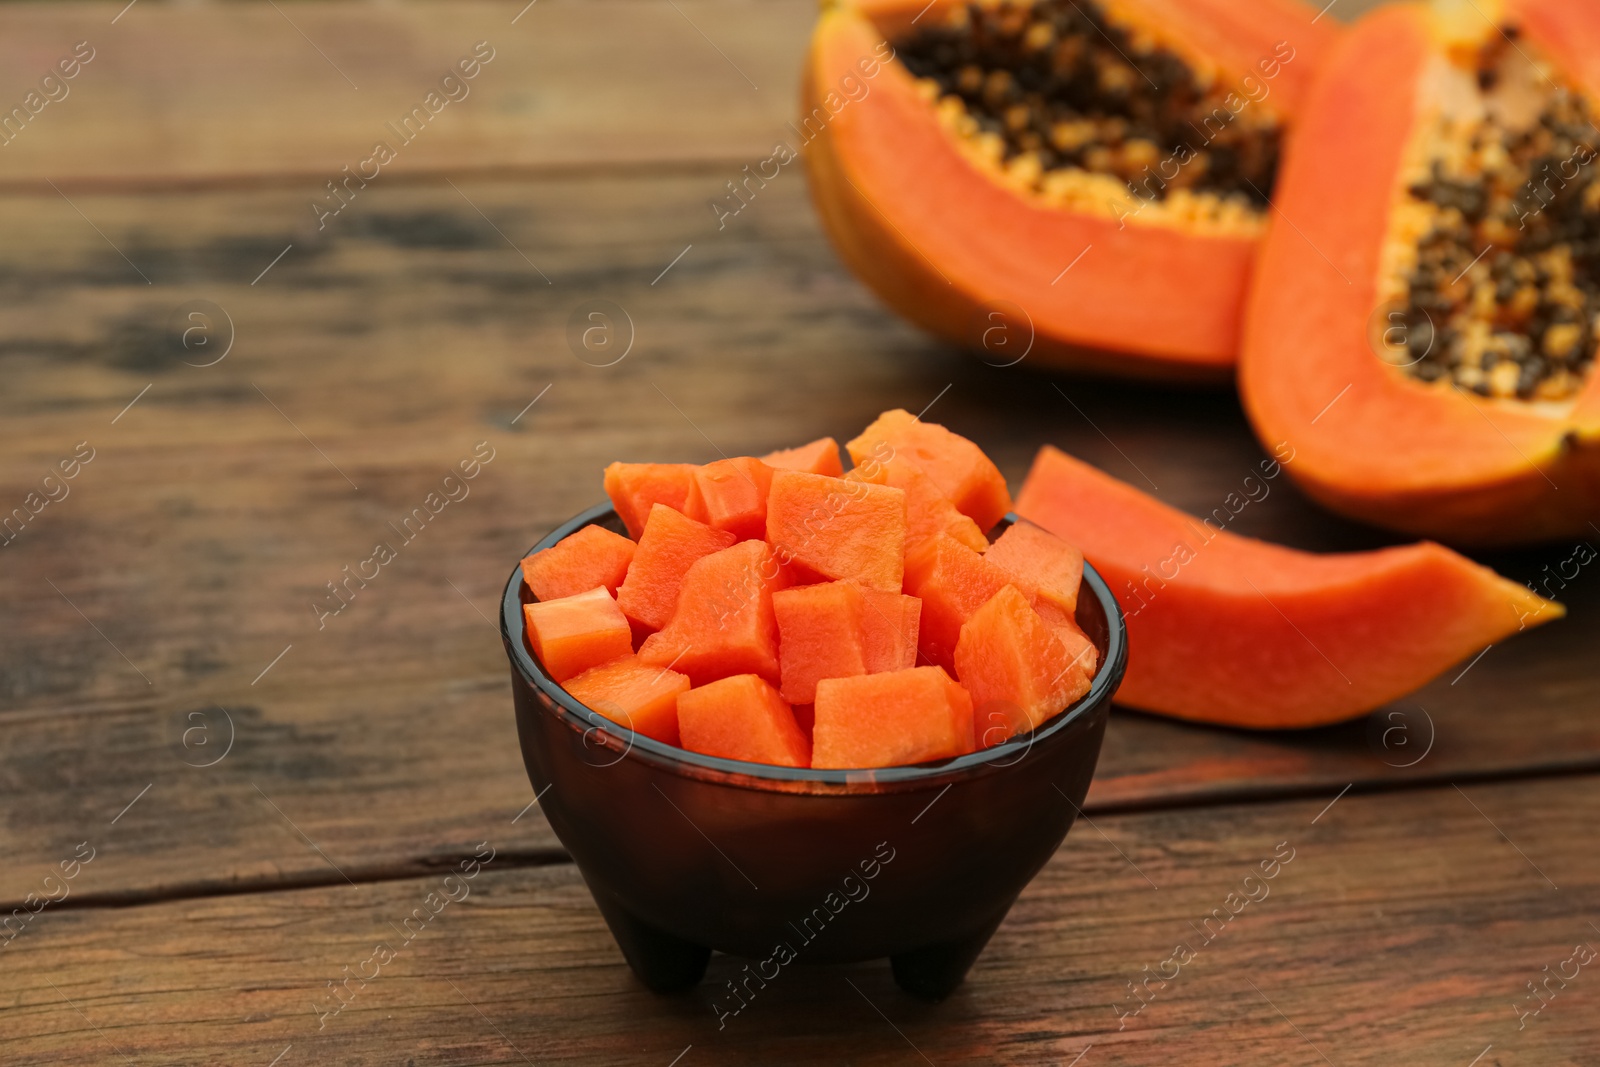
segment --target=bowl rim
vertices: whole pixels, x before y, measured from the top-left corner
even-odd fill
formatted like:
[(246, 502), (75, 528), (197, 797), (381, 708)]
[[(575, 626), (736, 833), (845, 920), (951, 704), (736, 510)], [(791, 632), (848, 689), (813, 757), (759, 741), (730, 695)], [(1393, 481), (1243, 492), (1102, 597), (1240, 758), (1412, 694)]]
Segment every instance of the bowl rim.
[[(1094, 594), (1106, 615), (1108, 634), (1106, 653), (1088, 692), (1037, 728), (993, 746), (947, 760), (882, 768), (842, 769), (796, 768), (716, 757), (670, 745), (635, 732), (577, 701), (546, 673), (527, 648), (521, 590), (523, 582), (520, 559), (550, 547), (586, 526), (617, 517), (612, 504), (595, 505), (555, 528), (520, 557), (507, 580), (502, 599), (500, 630), (512, 666), (531, 687), (544, 694), (566, 723), (586, 736), (600, 730), (600, 743), (623, 750), (622, 758), (636, 757), (683, 776), (721, 778), (752, 788), (789, 791), (808, 786), (828, 788), (892, 785), (936, 785), (975, 773), (998, 771), (1020, 762), (1034, 747), (1068, 731), (1092, 710), (1109, 703), (1125, 672), (1127, 653), (1126, 618), (1103, 578), (1086, 559), (1083, 566), (1083, 586)], [(1022, 520), (1014, 512), (1004, 516), (1006, 524)]]

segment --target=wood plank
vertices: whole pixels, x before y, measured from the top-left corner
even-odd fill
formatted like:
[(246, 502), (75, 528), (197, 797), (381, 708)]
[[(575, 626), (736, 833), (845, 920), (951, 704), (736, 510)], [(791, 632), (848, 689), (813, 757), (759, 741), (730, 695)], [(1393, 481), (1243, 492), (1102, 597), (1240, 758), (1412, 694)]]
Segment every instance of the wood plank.
[[(311, 197), (371, 156), (375, 141), (388, 142), (398, 157), (383, 166), (379, 181), (444, 171), (659, 165), (706, 159), (764, 160), (795, 109), (801, 55), (817, 8), (808, 0), (674, 0), (606, 0), (600, 3), (512, 0), (498, 3), (165, 5), (146, 0), (111, 22), (123, 3), (7, 5), (0, 14), (0, 102), (18, 103), (81, 40), (93, 55), (58, 102), (46, 104), (5, 149), (4, 187), (152, 183), (295, 179)], [(430, 106), (424, 98), (480, 41), (492, 59), (465, 85), (453, 84)], [(416, 106), (438, 111), (409, 144), (396, 128)]]
[[(146, 0), (124, 12), (125, 0), (0, 7), (0, 101), (9, 112), (82, 41), (93, 58), (53, 96), (5, 149), (0, 189), (103, 187), (279, 181), (301, 185), (309, 199), (371, 157), (375, 141), (386, 141), (398, 154), (377, 179), (389, 183), (441, 172), (517, 171), (668, 166), (711, 159), (754, 164), (767, 158), (795, 115), (800, 65), (817, 8), (813, 0), (634, 0), (372, 4), (167, 4)], [(431, 119), (409, 144), (386, 127), (400, 123), (481, 40), (495, 57)], [(1332, 16), (1351, 17), (1375, 0), (1341, 0)]]
[[(1013, 910), (964, 986), (944, 1005), (917, 1004), (895, 990), (882, 963), (830, 968), (788, 967), (720, 1030), (713, 1000), (740, 968), (730, 958), (714, 957), (708, 982), (683, 996), (656, 998), (631, 979), (573, 868), (485, 869), (407, 945), (394, 928), (442, 884), (442, 877), (115, 909), (48, 910), (3, 952), (1, 1057), (8, 1064), (110, 1063), (381, 1064), (405, 1063), (876, 1064), (1236, 1064), (1240, 1063), (1440, 1066), (1590, 1063), (1600, 1040), (1591, 966), (1519, 1026), (1518, 1005), (1537, 1005), (1527, 990), (1584, 944), (1600, 944), (1593, 920), (1600, 865), (1587, 842), (1600, 812), (1600, 790), (1593, 779), (1421, 791), (1402, 796), (1308, 801), (1109, 817), (1079, 828)], [(1194, 929), (1241, 888), (1244, 875), (1275, 855), (1291, 858), (1226, 925), (1212, 919), (1209, 945)], [(320, 1027), (316, 1006), (332, 1008), (328, 984), (365, 965), (381, 942), (399, 954)], [(1168, 959), (1181, 942), (1195, 953), (1135, 1017), (1127, 986)], [(498, 841), (508, 826), (498, 820), (470, 836)], [(100, 877), (98, 857), (78, 882)]]
[[(1232, 397), (1097, 385), (986, 366), (926, 340), (885, 313), (840, 267), (816, 230), (799, 176), (786, 174), (720, 233), (701, 202), (722, 178), (717, 174), (375, 188), (315, 241), (295, 229), (303, 204), (292, 190), (73, 198), (104, 238), (58, 196), (0, 198), (0, 287), (0, 514), (8, 514), (80, 440), (97, 455), (0, 555), (0, 790), (12, 829), (0, 900), (17, 901), (67, 846), (151, 787), (121, 823), (131, 844), (105, 862), (100, 892), (121, 898), (329, 880), (423, 873), (479, 826), (516, 814), (532, 798), (516, 751), (503, 653), (488, 617), (516, 557), (547, 529), (600, 498), (598, 471), (612, 458), (704, 460), (855, 430), (886, 406), (923, 409), (990, 448), (1015, 486), (1040, 441), (1053, 441), (1137, 483), (1142, 469), (1173, 503), (1207, 512), (1261, 457)], [(1570, 585), (1571, 618), (1493, 649), (1455, 684), (1444, 678), (1419, 695), (1437, 737), (1424, 759), (1424, 720), (1375, 747), (1389, 720), (1299, 735), (1255, 735), (1184, 726), (1120, 711), (1112, 723), (1090, 805), (1094, 811), (1204, 802), (1253, 792), (1277, 795), (1593, 767), (1600, 752), (1599, 681), (1586, 666), (1600, 621), (1595, 584), (1585, 573)], [(485, 471), (322, 630), (310, 605), (400, 522), (480, 440), (498, 450)], [(1380, 535), (1329, 519), (1282, 482), (1238, 517), (1238, 530), (1322, 550), (1379, 543)], [(620, 303), (636, 323), (636, 349), (609, 369), (578, 361), (565, 341), (573, 308), (595, 295)], [(199, 369), (215, 350), (175, 348), (174, 309), (210, 299), (232, 316), (237, 342), (220, 364)], [(540, 856), (556, 844), (535, 810), (519, 824), (518, 846)], [(1569, 549), (1492, 560), (1525, 579)], [(211, 769), (227, 730), (219, 706), (233, 716), (235, 748)]]

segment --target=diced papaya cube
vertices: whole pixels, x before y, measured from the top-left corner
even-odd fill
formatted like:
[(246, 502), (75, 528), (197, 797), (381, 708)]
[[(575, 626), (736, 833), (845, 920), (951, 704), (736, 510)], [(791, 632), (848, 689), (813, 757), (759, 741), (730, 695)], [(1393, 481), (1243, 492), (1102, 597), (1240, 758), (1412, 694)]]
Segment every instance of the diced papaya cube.
[(976, 444), (937, 424), (924, 422), (904, 410), (897, 409), (885, 412), (845, 447), (858, 467), (873, 458), (882, 463), (898, 455), (926, 473), (962, 513), (973, 519), (985, 533), (1011, 510), (1011, 499), (1002, 474)]
[(730, 547), (738, 540), (734, 535), (695, 521), (666, 505), (652, 505), (626, 578), (618, 591), (617, 602), (626, 616), (645, 631), (658, 630), (666, 624), (676, 610), (680, 584), (692, 564), (703, 557)]
[(701, 515), (691, 515), (714, 528), (732, 533), (741, 540), (765, 537), (767, 495), (773, 470), (761, 461), (747, 456), (709, 463), (695, 470), (692, 501)]
[(974, 701), (977, 733), (984, 746), (999, 743), (1014, 733), (1039, 726), (1089, 690), (1089, 682), (1050, 627), (1015, 586), (1006, 585), (962, 626), (955, 654), (957, 674)]
[(790, 707), (766, 681), (754, 674), (741, 674), (721, 679), (685, 692), (678, 697), (677, 710), (682, 748), (723, 758), (794, 767), (810, 766), (810, 745), (796, 721)]
[(756, 673), (776, 686), (780, 680), (777, 627), (773, 607), (773, 593), (787, 585), (787, 578), (770, 549), (763, 541), (745, 541), (697, 560), (683, 577), (676, 609), (666, 626), (645, 640), (638, 653), (643, 662), (669, 667), (689, 676), (696, 686), (737, 674)]
[(1095, 676), (1099, 663), (1098, 649), (1077, 624), (1075, 613), (1068, 613), (1042, 599), (1034, 606), (1037, 612), (1051, 628), (1056, 637), (1061, 641), (1074, 665), (1090, 679)]
[(679, 695), (690, 688), (690, 679), (683, 674), (642, 663), (636, 656), (629, 655), (587, 670), (563, 684), (566, 691), (581, 703), (622, 726), (668, 744), (679, 745), (677, 702)]
[(904, 491), (895, 488), (796, 471), (778, 470), (773, 474), (767, 509), (767, 540), (786, 562), (791, 560), (827, 579), (855, 581), (870, 588), (900, 593), (903, 573), (906, 524)]
[(628, 621), (611, 596), (602, 586), (578, 595), (524, 605), (526, 627), (533, 650), (549, 675), (557, 682), (563, 682), (593, 667), (632, 653), (631, 632)]
[(602, 585), (614, 596), (625, 578), (635, 553), (635, 542), (597, 525), (588, 525), (570, 535), (555, 545), (524, 558), (521, 565), (526, 584), (538, 600), (551, 600), (574, 595)]
[(683, 513), (693, 480), (695, 465), (679, 463), (631, 463), (613, 462), (604, 471), (604, 489), (633, 540), (640, 537), (654, 505), (659, 503)]
[(913, 551), (907, 559), (905, 590), (922, 601), (920, 623), (919, 648), (929, 661), (954, 670), (954, 652), (962, 625), (997, 592), (1010, 582), (1008, 576), (978, 553), (946, 535), (937, 535)]
[(863, 643), (864, 597), (855, 585), (847, 582), (833, 582), (786, 589), (772, 594), (779, 635), (781, 694), (790, 704), (811, 704), (818, 679), (851, 676), (867, 673)]
[(1077, 548), (1041, 527), (1022, 519), (1010, 526), (985, 552), (986, 559), (1006, 572), (1013, 582), (1036, 606), (1042, 602), (1054, 606), (1070, 618), (1075, 611), (1083, 568), (1083, 555)]
[(945, 533), (978, 552), (984, 551), (989, 545), (985, 534), (972, 519), (961, 513), (930, 477), (902, 457), (894, 456), (884, 462), (869, 458), (846, 475), (846, 480), (856, 480), (901, 488), (906, 494), (907, 530), (906, 540), (908, 551), (937, 533)]
[(775, 451), (761, 457), (762, 462), (773, 468), (797, 470), (805, 472), (837, 477), (843, 473), (838, 444), (832, 437), (825, 437), (796, 448)]
[(866, 671), (872, 673), (910, 668), (916, 665), (921, 611), (921, 602), (914, 596), (867, 589), (861, 589), (865, 607), (862, 613), (862, 640)]
[(818, 682), (814, 712), (812, 766), (816, 768), (861, 768), (894, 766), (954, 757), (973, 750), (973, 703), (965, 691), (940, 667), (920, 667)]

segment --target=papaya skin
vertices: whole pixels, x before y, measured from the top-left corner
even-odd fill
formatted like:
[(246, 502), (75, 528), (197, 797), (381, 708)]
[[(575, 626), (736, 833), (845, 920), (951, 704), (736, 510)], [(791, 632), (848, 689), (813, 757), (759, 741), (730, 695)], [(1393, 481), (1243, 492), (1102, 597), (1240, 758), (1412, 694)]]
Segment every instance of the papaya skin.
[(1018, 499), (1018, 513), (1080, 547), (1111, 587), (1127, 617), (1130, 655), (1117, 703), (1155, 713), (1212, 724), (1261, 729), (1309, 728), (1359, 717), (1415, 690), (1504, 637), (1564, 616), (1563, 607), (1430, 541), (1360, 553), (1311, 554), (1214, 529), (1047, 445), (1038, 455)]
[[(1015, 359), (1032, 339), (1026, 357), (1039, 365), (1130, 378), (1200, 381), (1227, 380), (1236, 361), (1244, 297), (1258, 241), (1252, 235), (1197, 232), (1185, 227), (1053, 208), (1005, 187), (963, 156), (902, 64), (887, 60), (869, 81), (857, 64), (893, 54), (885, 39), (905, 32), (925, 6), (893, 0), (849, 0), (824, 8), (802, 76), (802, 118), (821, 114), (827, 122), (804, 149), (814, 202), (841, 258), (885, 303), (911, 321), (954, 344), (977, 349), (991, 324), (1006, 326), (1006, 347), (990, 347), (991, 361)], [(1223, 79), (1237, 80), (1286, 39), (1296, 52), (1274, 80), (1265, 102), (1286, 117), (1302, 96), (1309, 72), (1337, 34), (1331, 19), (1311, 22), (1316, 10), (1294, 0), (1114, 0), (1107, 8), (1123, 21), (1190, 38), (1189, 47), (1205, 52)], [(825, 105), (847, 75), (871, 91), (831, 114)], [(950, 0), (939, 0), (922, 18), (936, 18)], [(987, 317), (1004, 304), (1004, 319)]]
[[(1335, 512), (1383, 527), (1464, 546), (1503, 546), (1590, 535), (1600, 512), (1600, 375), (1592, 375), (1567, 410), (1476, 398), (1442, 383), (1423, 383), (1382, 362), (1368, 341), (1369, 321), (1379, 305), (1380, 252), (1396, 198), (1401, 160), (1429, 112), (1422, 78), (1441, 45), (1426, 9), (1398, 5), (1377, 9), (1359, 22), (1329, 54), (1289, 135), (1276, 193), (1276, 205), (1300, 228), (1269, 226), (1248, 305), (1239, 373), (1243, 404), (1260, 440), (1271, 449), (1284, 442), (1295, 451), (1288, 471), (1309, 495)], [(1506, 3), (1506, 16), (1521, 23), (1525, 39), (1594, 96), (1600, 96), (1600, 12), (1547, 0)]]

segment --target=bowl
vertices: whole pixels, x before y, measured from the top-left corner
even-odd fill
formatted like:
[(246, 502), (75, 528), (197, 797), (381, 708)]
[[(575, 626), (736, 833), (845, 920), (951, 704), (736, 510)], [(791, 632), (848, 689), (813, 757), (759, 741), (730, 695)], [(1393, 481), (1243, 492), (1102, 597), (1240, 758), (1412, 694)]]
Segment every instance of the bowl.
[[(1097, 761), (1111, 702), (1127, 662), (1124, 617), (1102, 578), (1086, 563), (1076, 620), (1100, 652), (1101, 666), (1087, 695), (1038, 728), (987, 749), (931, 764), (860, 770), (789, 768), (725, 759), (687, 751), (633, 732), (577, 702), (543, 671), (525, 637), (523, 604), (533, 599), (515, 568), (505, 587), (500, 627), (510, 662), (520, 746), (534, 793), (551, 827), (574, 860), (629, 965), (644, 985), (660, 993), (686, 989), (701, 981), (712, 949), (750, 960), (716, 1010), (733, 1014), (792, 963), (842, 963), (889, 957), (896, 983), (915, 996), (936, 1001), (956, 989), (1021, 890), (1053, 855), (1079, 812)], [(540, 551), (590, 523), (625, 532), (613, 509), (603, 504), (572, 518), (529, 550)]]

